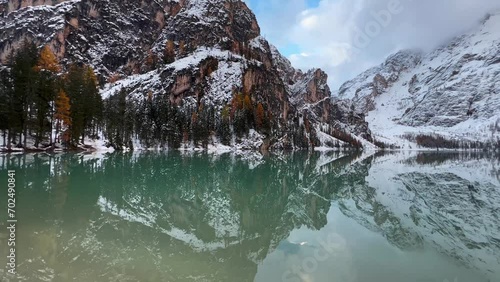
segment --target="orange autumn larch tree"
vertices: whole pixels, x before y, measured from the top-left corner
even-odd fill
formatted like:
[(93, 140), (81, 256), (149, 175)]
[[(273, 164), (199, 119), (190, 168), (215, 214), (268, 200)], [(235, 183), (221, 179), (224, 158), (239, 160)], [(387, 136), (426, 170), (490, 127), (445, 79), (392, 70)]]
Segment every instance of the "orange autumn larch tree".
[(36, 71), (40, 71), (44, 70), (49, 71), (53, 73), (57, 73), (61, 71), (61, 68), (59, 64), (58, 60), (56, 56), (52, 51), (49, 45), (45, 45), (41, 51), (38, 61), (37, 66), (36, 64), (35, 69)]
[(54, 117), (56, 121), (56, 137), (57, 142), (61, 142), (60, 138), (59, 133), (63, 129), (63, 136), (62, 140), (65, 142), (68, 142), (70, 138), (68, 129), (71, 124), (71, 114), (70, 109), (71, 111), (70, 99), (66, 93), (62, 90), (60, 90), (56, 99), (55, 104), (56, 107)]
[(250, 95), (249, 94), (245, 94), (244, 97), (243, 103), (244, 107), (245, 110), (251, 112), (253, 110), (253, 106)]
[(258, 103), (255, 116), (257, 129), (261, 129), (263, 127), (265, 118), (265, 111), (263, 106), (262, 103)]
[(33, 66), (33, 70), (39, 74), (37, 81), (38, 86), (35, 92), (34, 107), (36, 114), (34, 126), (36, 138), (35, 139), (35, 147), (37, 147), (43, 139), (46, 134), (49, 134), (50, 144), (53, 144), (53, 137), (52, 133), (53, 129), (53, 121), (51, 118), (47, 124), (46, 116), (53, 116), (53, 105), (52, 103), (57, 95), (56, 85), (57, 83), (57, 75), (62, 69), (56, 56), (48, 45), (45, 45), (40, 52), (35, 66)]

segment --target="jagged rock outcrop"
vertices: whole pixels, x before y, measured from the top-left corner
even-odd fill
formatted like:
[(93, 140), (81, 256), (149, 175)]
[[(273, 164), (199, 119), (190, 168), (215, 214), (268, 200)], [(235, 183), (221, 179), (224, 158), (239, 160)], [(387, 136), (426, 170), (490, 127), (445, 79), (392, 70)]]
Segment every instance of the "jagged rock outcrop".
[(5, 15), (11, 12), (27, 7), (31, 6), (50, 5), (55, 5), (68, 0), (1, 0), (0, 3), (0, 15)]
[(338, 94), (339, 98), (344, 99), (350, 99), (357, 111), (367, 113), (375, 109), (374, 99), (383, 93), (399, 79), (403, 72), (408, 71), (412, 69), (419, 64), (422, 58), (422, 54), (418, 51), (408, 50), (403, 50), (391, 56), (381, 65), (368, 70), (354, 79), (343, 84), (340, 88)]
[(318, 135), (320, 144), (328, 146), (332, 142), (336, 142), (335, 138), (331, 138), (334, 132), (350, 132), (366, 141), (373, 142), (372, 134), (368, 127), (364, 114), (356, 112), (351, 108), (351, 104), (332, 96), (330, 88), (327, 82), (328, 77), (326, 73), (320, 69), (312, 69), (305, 73), (300, 70), (294, 69), (288, 59), (283, 57), (275, 48), (271, 50), (273, 57), (273, 62), (280, 75), (281, 79), (291, 95), (291, 101), (297, 108), (302, 117), (312, 121), (315, 125), (315, 129)]
[[(2, 40), (0, 44), (0, 57), (5, 63), (5, 58), (11, 51), (16, 49), (25, 38), (32, 40), (39, 45), (49, 44), (59, 57), (67, 63), (78, 62), (92, 65), (103, 78), (118, 70), (128, 74), (137, 71), (138, 65), (148, 54), (144, 51), (149, 49), (161, 30), (162, 15), (164, 7), (158, 5), (156, 1), (145, 1), (141, 3), (134, 1), (106, 2), (102, 1), (65, 1), (60, 4), (35, 6), (13, 11), (0, 20), (0, 27), (3, 33)], [(165, 1), (166, 6), (174, 5), (173, 2)]]

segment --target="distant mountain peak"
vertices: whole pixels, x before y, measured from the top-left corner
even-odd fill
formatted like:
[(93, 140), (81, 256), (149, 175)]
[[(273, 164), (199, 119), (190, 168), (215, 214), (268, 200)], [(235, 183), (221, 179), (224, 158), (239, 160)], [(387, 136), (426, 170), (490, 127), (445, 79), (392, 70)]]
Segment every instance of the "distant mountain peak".
[(492, 13), (482, 21), (482, 24), (471, 31), (455, 38), (448, 43), (428, 53), (415, 50), (404, 50), (390, 56), (380, 65), (370, 69), (342, 85), (338, 91), (340, 99), (347, 99), (356, 110), (368, 115), (367, 120), (375, 134), (399, 144), (409, 143), (400, 136), (420, 134), (440, 134), (457, 140), (482, 141), (494, 140), (500, 136), (498, 125), (500, 121), (500, 98), (498, 90), (500, 85), (500, 13)]

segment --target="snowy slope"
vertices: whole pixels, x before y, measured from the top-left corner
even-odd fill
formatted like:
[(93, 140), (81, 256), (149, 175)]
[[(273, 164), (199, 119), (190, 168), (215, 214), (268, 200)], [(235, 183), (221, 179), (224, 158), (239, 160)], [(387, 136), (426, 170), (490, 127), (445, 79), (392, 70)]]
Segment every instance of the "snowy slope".
[[(148, 99), (167, 102), (179, 108), (183, 115), (189, 116), (202, 105), (214, 113), (211, 117), (214, 124), (220, 118), (223, 108), (231, 105), (232, 98), (239, 93), (249, 94), (255, 108), (260, 102), (273, 127), (269, 132), (253, 130), (247, 140), (238, 140), (239, 145), (253, 149), (261, 149), (261, 144), (268, 148), (285, 149), (324, 147), (347, 144), (333, 136), (342, 130), (344, 141), (357, 140), (373, 149), (371, 134), (363, 116), (352, 112), (343, 102), (331, 98), (326, 73), (319, 69), (313, 69), (305, 73), (294, 68), (284, 56), (260, 34), (260, 29), (255, 16), (242, 0), (187, 0), (183, 1), (153, 0), (93, 1), (73, 0), (54, 5), (44, 2), (14, 3), (0, 19), (0, 62), (5, 64), (9, 54), (27, 38), (41, 47), (48, 44), (57, 55), (64, 68), (75, 62), (90, 65), (98, 77), (103, 98), (111, 98), (121, 91), (140, 109)], [(128, 140), (126, 144), (135, 144), (135, 148), (155, 146), (141, 140)], [(158, 122), (155, 128), (161, 128), (165, 126)]]
[(479, 141), (496, 140), (500, 135), (500, 28), (500, 12), (487, 17), (478, 28), (462, 36), (456, 38), (450, 43), (428, 54), (423, 54), (417, 51), (402, 51), (388, 58), (384, 64), (369, 70), (343, 85), (338, 92), (341, 99), (350, 99), (358, 111), (367, 113), (367, 120), (373, 133), (381, 140), (408, 148), (415, 145), (400, 137), (406, 133), (417, 134), (430, 134), (437, 133), (453, 139)]

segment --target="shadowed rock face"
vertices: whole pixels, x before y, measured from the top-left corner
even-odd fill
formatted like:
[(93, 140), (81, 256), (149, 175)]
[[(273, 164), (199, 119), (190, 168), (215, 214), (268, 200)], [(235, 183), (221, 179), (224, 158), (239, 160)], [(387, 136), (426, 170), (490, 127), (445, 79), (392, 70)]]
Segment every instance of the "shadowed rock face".
[(49, 5), (55, 5), (68, 0), (3, 0), (1, 1), (0, 2), (0, 14), (4, 14), (4, 15), (23, 8), (32, 6)]

